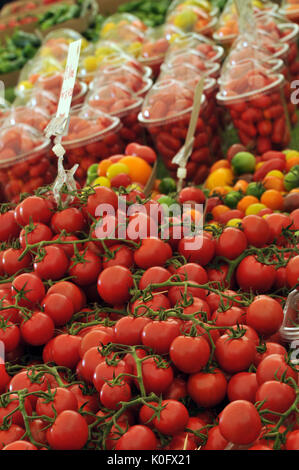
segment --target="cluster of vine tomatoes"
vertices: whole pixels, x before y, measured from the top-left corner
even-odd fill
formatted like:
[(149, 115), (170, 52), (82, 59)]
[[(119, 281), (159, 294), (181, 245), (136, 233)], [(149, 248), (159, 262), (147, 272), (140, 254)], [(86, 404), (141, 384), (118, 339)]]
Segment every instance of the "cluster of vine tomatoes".
[[(256, 215), (244, 217), (242, 228), (226, 227), (220, 233), (208, 224), (204, 226), (202, 246), (193, 251), (188, 246), (192, 236), (174, 240), (171, 225), (166, 239), (150, 237), (134, 240), (128, 229), (133, 222), (150, 223), (150, 206), (160, 204), (135, 189), (125, 195), (127, 204), (138, 201), (148, 210), (147, 215), (136, 213), (126, 219), (126, 239), (98, 239), (96, 209), (101, 204), (109, 204), (117, 210), (117, 194), (109, 187), (95, 187), (88, 192), (79, 190), (67, 207), (58, 207), (49, 188), (25, 199), (16, 205), (5, 205), (0, 216), (1, 263), (0, 298), (0, 337), (5, 349), (5, 364), (0, 364), (0, 447), (5, 450), (37, 449), (72, 450), (86, 449), (131, 450), (217, 450), (244, 446), (253, 450), (299, 449), (298, 402), (298, 371), (279, 335), (284, 316), (283, 308), (288, 291), (299, 283), (299, 250), (295, 239), (298, 228), (298, 210), (289, 215), (274, 214), (265, 219)], [(205, 196), (199, 188), (182, 189), (178, 202), (204, 202)]]

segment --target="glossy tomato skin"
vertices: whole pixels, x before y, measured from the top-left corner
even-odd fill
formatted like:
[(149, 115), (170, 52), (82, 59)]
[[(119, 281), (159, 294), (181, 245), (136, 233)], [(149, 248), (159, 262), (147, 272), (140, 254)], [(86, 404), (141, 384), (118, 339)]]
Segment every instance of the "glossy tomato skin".
[(187, 336), (177, 336), (171, 344), (169, 351), (170, 357), (175, 366), (181, 371), (188, 374), (200, 372), (207, 363), (209, 359), (210, 353), (210, 347), (206, 339), (201, 336), (197, 337)]
[(229, 228), (225, 228), (223, 232), (217, 240), (216, 245), (216, 255), (224, 257), (228, 259), (233, 260), (237, 258), (246, 250), (247, 246), (247, 239), (243, 232), (237, 228), (231, 227), (227, 227)]
[(240, 338), (232, 338), (229, 334), (225, 334), (219, 338), (216, 343), (215, 355), (216, 359), (220, 366), (222, 370), (228, 373), (235, 373), (247, 370), (253, 362), (255, 355), (256, 347), (253, 341), (244, 335)]
[[(141, 278), (139, 282), (139, 289), (143, 290), (149, 285), (155, 283), (159, 284), (168, 281), (171, 275), (169, 271), (166, 269), (162, 267), (158, 266), (153, 266), (155, 267), (148, 268), (144, 273)], [(154, 292), (159, 292), (164, 291), (169, 289), (169, 287), (162, 287), (154, 290)]]
[(0, 448), (1, 450), (7, 445), (19, 440), (23, 436), (25, 432), (24, 428), (14, 424), (11, 424), (9, 428), (8, 429), (0, 430)]
[(271, 288), (275, 282), (276, 274), (275, 269), (273, 265), (264, 265), (256, 260), (254, 256), (248, 256), (242, 260), (237, 269), (236, 274), (236, 279), (239, 286), (242, 290), (247, 291), (251, 290), (255, 292), (263, 293), (267, 293)]
[(299, 256), (295, 256), (289, 261), (287, 266), (286, 269), (286, 277), (288, 285), (291, 288), (295, 287), (299, 282)]
[[(102, 387), (107, 380), (111, 380), (121, 374), (131, 374), (131, 369), (128, 365), (124, 360), (120, 360), (116, 365), (108, 365), (105, 361), (101, 362), (96, 366), (93, 377), (93, 383), (95, 387), (100, 394)], [(128, 376), (123, 378), (126, 382), (130, 382), (131, 378)]]
[(136, 425), (131, 427), (130, 427), (128, 431), (122, 435), (122, 437), (118, 439), (117, 443), (115, 447), (116, 450), (156, 450), (158, 442), (154, 434), (149, 427), (141, 425)]
[(294, 370), (287, 364), (284, 356), (279, 354), (271, 354), (263, 359), (258, 366), (256, 372), (257, 381), (259, 385), (271, 380), (280, 380), (283, 374), (286, 378), (291, 377), (297, 384), (298, 377), (298, 373)]
[[(197, 263), (202, 266), (206, 266), (214, 257), (216, 248), (214, 239), (209, 236), (208, 234), (204, 233), (201, 239), (196, 239), (199, 237), (186, 237), (180, 240), (178, 248), (179, 253), (185, 257), (188, 262), (193, 263)], [(191, 244), (194, 247), (190, 247)], [(198, 246), (198, 248), (195, 247)]]
[(114, 334), (115, 342), (119, 344), (134, 345), (142, 343), (141, 335), (143, 330), (147, 324), (151, 322), (150, 318), (142, 317), (137, 317), (125, 316), (117, 321), (114, 327)]
[(223, 373), (220, 369), (215, 369), (213, 373), (209, 373), (201, 372), (194, 374), (190, 375), (188, 379), (187, 386), (188, 393), (195, 402), (200, 407), (206, 408), (210, 408), (215, 406), (221, 403), (225, 397), (227, 389), (227, 381)]
[(39, 397), (36, 403), (36, 410), (39, 415), (44, 415), (52, 418), (56, 416), (54, 410), (58, 416), (62, 411), (66, 410), (70, 410), (77, 411), (78, 407), (78, 403), (76, 398), (72, 391), (66, 388), (59, 387), (51, 389), (53, 396), (53, 401), (49, 401), (43, 398)]
[(208, 430), (208, 438), (206, 443), (202, 448), (201, 450), (224, 450), (227, 446), (230, 443), (221, 434), (219, 426), (215, 426)]
[(283, 355), (281, 356), (287, 355), (287, 351), (282, 345), (270, 341), (266, 341), (265, 346), (265, 351), (260, 353), (257, 351), (254, 362), (254, 365), (257, 367), (264, 358), (272, 354), (276, 354)]
[(82, 260), (78, 262), (75, 255), (70, 262), (69, 272), (70, 276), (73, 276), (73, 282), (80, 286), (87, 286), (92, 284), (96, 282), (99, 275), (101, 271), (102, 265), (100, 258), (96, 254), (91, 251), (87, 250), (85, 251), (79, 252), (79, 256), (82, 257)]
[[(246, 315), (243, 309), (233, 306), (225, 311), (217, 310), (213, 313), (211, 319), (216, 323), (214, 324), (220, 327), (231, 326), (232, 326), (246, 322)], [(219, 331), (222, 332), (222, 330)]]
[(4, 273), (11, 276), (24, 269), (29, 267), (31, 263), (31, 257), (29, 253), (26, 254), (23, 259), (18, 261), (24, 250), (20, 249), (9, 248), (2, 252), (2, 261), (1, 263)]
[(227, 405), (221, 413), (219, 421), (219, 425), (220, 431), (223, 437), (234, 444), (241, 445), (246, 445), (254, 442), (258, 437), (262, 428), (261, 420), (257, 410), (256, 409), (253, 404), (245, 400), (236, 400)]
[(30, 196), (20, 203), (16, 208), (14, 213), (15, 219), (17, 223), (23, 226), (29, 224), (31, 219), (33, 223), (40, 222), (46, 224), (48, 224), (52, 218), (53, 212), (52, 213), (53, 208), (52, 204), (47, 200), (37, 196)]
[(95, 188), (95, 193), (88, 197), (87, 206), (87, 211), (92, 217), (97, 216), (104, 215), (99, 213), (101, 205), (107, 204), (112, 206), (116, 211), (118, 203), (118, 199), (115, 192), (109, 188), (102, 186)]
[(6, 445), (2, 450), (23, 451), (26, 450), (38, 450), (37, 447), (30, 443), (22, 440), (17, 440), (13, 442)]
[(134, 262), (133, 253), (131, 249), (126, 246), (119, 244), (118, 244), (111, 246), (109, 249), (111, 253), (111, 257), (113, 255), (115, 256), (111, 258), (106, 255), (103, 259), (103, 269), (106, 269), (108, 267), (118, 265), (123, 266), (129, 269), (133, 266)]
[(106, 302), (113, 305), (118, 304), (122, 304), (128, 301), (130, 296), (129, 290), (133, 287), (133, 280), (132, 275), (128, 268), (121, 266), (111, 266), (102, 271), (98, 278), (97, 285), (98, 292), (101, 298)]
[(71, 282), (67, 281), (59, 281), (47, 290), (47, 295), (54, 293), (62, 294), (68, 298), (73, 304), (74, 308), (74, 312), (79, 312), (84, 306), (86, 302), (86, 298), (84, 293), (82, 289), (76, 285)]
[(80, 345), (81, 341), (81, 337), (76, 336), (67, 334), (62, 334), (55, 337), (53, 342), (51, 346), (52, 354), (53, 361), (58, 365), (67, 367), (72, 369), (76, 366), (80, 359), (79, 352)]
[(22, 248), (25, 249), (28, 244), (34, 244), (38, 243), (42, 241), (48, 241), (52, 239), (53, 235), (52, 231), (51, 230), (47, 225), (40, 223), (35, 223), (33, 229), (29, 226), (24, 227), (21, 231), (20, 234), (19, 238), (20, 242)]
[(256, 246), (254, 247), (260, 248), (264, 246), (268, 241), (270, 237), (270, 230), (269, 226), (266, 221), (266, 220), (259, 216), (255, 215), (250, 215), (245, 217), (242, 221), (242, 226), (249, 245)]
[[(173, 381), (174, 377), (174, 373), (172, 367), (165, 362), (160, 365), (163, 367), (159, 367), (153, 358), (146, 358), (142, 363), (142, 367), (143, 381), (146, 393), (148, 394), (152, 392), (158, 395), (166, 391)], [(134, 376), (137, 373), (136, 364), (133, 370)]]
[(286, 449), (289, 450), (299, 450), (299, 430), (295, 430), (287, 434), (286, 445)]
[(44, 252), (45, 256), (40, 260), (36, 256), (34, 263), (34, 268), (35, 272), (41, 279), (48, 280), (48, 279), (55, 280), (59, 280), (64, 276), (67, 271), (69, 265), (69, 261), (63, 249), (56, 246), (48, 246), (44, 248)]
[(116, 410), (121, 407), (120, 402), (127, 402), (132, 399), (131, 388), (125, 381), (120, 384), (112, 387), (109, 383), (104, 383), (101, 389), (100, 394), (100, 400), (103, 406), (109, 409)]
[(270, 412), (265, 415), (266, 419), (277, 420), (277, 416), (271, 414), (271, 412), (271, 411), (280, 413), (284, 413), (291, 407), (294, 402), (296, 397), (296, 393), (294, 389), (287, 384), (283, 383), (282, 383), (275, 380), (271, 381), (267, 381), (260, 385), (256, 393), (256, 401), (260, 402), (264, 402), (261, 407), (261, 409), (266, 409), (270, 411)]
[(57, 212), (52, 216), (51, 223), (51, 227), (54, 233), (59, 233), (64, 230), (68, 233), (74, 233), (79, 232), (84, 229), (85, 221), (84, 216), (80, 210), (74, 207), (70, 207), (59, 212)]
[(70, 321), (74, 313), (74, 307), (72, 302), (66, 296), (57, 293), (53, 293), (48, 295), (43, 299), (41, 303), (43, 307), (44, 311), (53, 321), (55, 326), (61, 326), (65, 325), (69, 321)]
[(164, 321), (152, 321), (143, 327), (141, 335), (142, 344), (151, 348), (152, 348), (155, 353), (160, 354), (167, 354), (174, 339), (180, 335), (180, 324), (174, 319), (171, 318)]
[(256, 374), (252, 372), (241, 372), (232, 376), (228, 383), (227, 394), (229, 401), (241, 400), (245, 400), (250, 402), (254, 404), (256, 401), (256, 393), (258, 389), (258, 384), (256, 378)]
[(276, 300), (271, 298), (267, 296), (262, 295), (257, 297), (256, 297), (249, 307), (247, 308), (246, 319), (248, 325), (255, 329), (258, 334), (265, 336), (270, 336), (278, 331), (283, 321), (284, 316), (282, 307)]
[(71, 410), (63, 410), (57, 417), (53, 425), (47, 430), (47, 440), (53, 450), (80, 450), (86, 444), (88, 437), (88, 426), (84, 418), (78, 412)]
[(187, 409), (181, 402), (174, 400), (162, 400), (161, 407), (166, 407), (160, 411), (160, 416), (156, 416), (153, 420), (153, 424), (157, 430), (164, 434), (170, 435), (174, 435), (184, 430), (185, 427), (189, 419), (189, 414)]
[(154, 266), (164, 266), (166, 262), (172, 255), (172, 250), (169, 244), (157, 238), (144, 238), (141, 242), (141, 246), (135, 250), (134, 255), (134, 260), (137, 266), (143, 269), (147, 269)]
[(13, 210), (10, 210), (2, 214), (0, 214), (0, 241), (3, 242), (18, 237), (18, 236), (20, 232), (20, 228), (15, 219)]
[(45, 344), (53, 337), (55, 325), (51, 317), (44, 313), (39, 311), (34, 312), (30, 319), (23, 321), (20, 327), (21, 334), (26, 343), (35, 346), (40, 346)]
[(18, 305), (30, 308), (35, 304), (41, 301), (45, 294), (45, 288), (41, 280), (38, 276), (33, 273), (24, 273), (19, 275), (13, 280), (11, 288), (11, 292), (12, 296), (18, 296)]
[(288, 228), (293, 229), (292, 224), (292, 219), (287, 215), (279, 213), (274, 213), (267, 216), (266, 221), (270, 229), (270, 235), (268, 243), (275, 243), (282, 246), (286, 245), (287, 241), (286, 237), (282, 234), (282, 230)]

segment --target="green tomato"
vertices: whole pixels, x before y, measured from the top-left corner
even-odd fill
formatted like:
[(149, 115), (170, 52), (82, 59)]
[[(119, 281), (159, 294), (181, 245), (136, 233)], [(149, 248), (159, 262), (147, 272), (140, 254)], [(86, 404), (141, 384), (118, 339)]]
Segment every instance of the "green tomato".
[(260, 199), (262, 195), (266, 190), (262, 184), (263, 183), (257, 182), (250, 182), (248, 186), (246, 191), (246, 195), (250, 195), (258, 198), (259, 199)]
[(284, 180), (284, 184), (285, 188), (287, 191), (291, 191), (291, 190), (299, 187), (299, 165), (295, 165), (285, 177)]
[(226, 205), (232, 209), (234, 209), (236, 208), (238, 203), (243, 197), (243, 195), (238, 191), (232, 191), (225, 195), (224, 201), (225, 205)]
[(159, 198), (158, 201), (159, 204), (164, 204), (168, 206), (170, 206), (177, 203), (176, 202), (173, 198), (172, 198), (169, 196), (163, 196)]
[(234, 170), (236, 174), (241, 175), (241, 174), (252, 173), (255, 171), (256, 160), (253, 154), (252, 154), (248, 152), (238, 152), (233, 158), (231, 163)]
[(158, 189), (161, 194), (168, 194), (176, 191), (176, 183), (174, 179), (170, 177), (166, 177), (162, 179), (159, 185)]

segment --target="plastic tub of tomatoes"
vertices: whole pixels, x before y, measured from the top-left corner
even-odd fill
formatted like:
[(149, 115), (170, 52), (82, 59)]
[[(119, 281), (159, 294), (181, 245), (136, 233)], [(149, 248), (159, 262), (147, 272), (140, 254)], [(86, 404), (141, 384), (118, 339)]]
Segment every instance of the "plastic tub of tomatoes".
[(199, 72), (203, 75), (208, 76), (214, 78), (218, 78), (220, 71), (220, 64), (216, 62), (207, 61), (203, 54), (193, 49), (189, 49), (182, 54), (172, 54), (167, 57), (164, 63), (161, 67), (161, 70), (171, 69), (179, 65), (190, 64), (197, 68)]
[(211, 38), (217, 25), (218, 8), (211, 8), (210, 6), (207, 8), (200, 7), (196, 5), (188, 4), (184, 2), (174, 2), (174, 5), (170, 5), (169, 11), (166, 19), (166, 23), (172, 24), (185, 32), (196, 32)]
[(62, 138), (62, 144), (66, 152), (64, 158), (66, 168), (72, 168), (75, 163), (80, 165), (76, 173), (76, 178), (82, 185), (85, 181), (88, 167), (93, 164), (112, 155), (118, 154), (122, 152), (125, 146), (120, 136), (121, 123), (118, 118), (107, 115), (100, 111), (85, 105), (76, 107), (71, 110), (68, 134)]
[(197, 51), (209, 61), (221, 63), (224, 56), (224, 49), (220, 46), (216, 45), (213, 41), (206, 37), (200, 34), (196, 33), (187, 33), (183, 35), (178, 35), (171, 43), (168, 51), (168, 55), (177, 54), (183, 54), (187, 51), (191, 49)]
[(0, 179), (1, 197), (2, 201), (10, 201), (17, 202), (21, 193), (32, 193), (41, 186), (47, 185), (53, 182), (56, 174), (56, 159), (50, 155), (50, 141), (32, 127), (18, 123), (12, 126), (6, 127), (0, 129)]
[(50, 118), (49, 114), (43, 109), (36, 107), (32, 108), (27, 106), (19, 106), (13, 107), (5, 113), (2, 119), (0, 119), (0, 126), (5, 127), (19, 123), (27, 124), (25, 125), (32, 127), (42, 133), (46, 127), (49, 122)]
[[(173, 158), (185, 143), (192, 110), (194, 95), (194, 89), (190, 88), (181, 82), (173, 79), (159, 81), (152, 88), (146, 97), (139, 118), (140, 123), (145, 126), (153, 141), (156, 149), (163, 159), (164, 163), (169, 170), (175, 174), (177, 166), (171, 162)], [(208, 167), (211, 165), (213, 156), (211, 149), (213, 137), (212, 129), (210, 124), (206, 119), (207, 100), (203, 94), (200, 115), (197, 123), (193, 151), (190, 157), (187, 167), (187, 177), (189, 181), (194, 181), (198, 184), (204, 180), (208, 171)]]
[(256, 150), (260, 154), (272, 149), (281, 150), (287, 147), (290, 141), (290, 120), (283, 90), (285, 82), (283, 75), (270, 75), (262, 67), (258, 69), (254, 63), (247, 61), (247, 63), (234, 68), (225, 80), (221, 81), (220, 91), (217, 95), (218, 102), (229, 110), (231, 117), (240, 139), (241, 143), (251, 150)]
[(122, 128), (120, 130), (120, 137), (127, 143), (134, 142), (143, 143), (143, 128), (138, 121), (138, 113), (140, 112), (143, 101), (143, 98), (132, 93), (130, 89), (120, 83), (110, 83), (102, 86), (89, 94), (86, 99), (86, 102), (91, 108), (98, 109), (112, 116), (119, 118), (122, 124)]
[(94, 79), (89, 86), (90, 90), (98, 90), (102, 86), (111, 83), (113, 84), (120, 83), (127, 87), (132, 93), (142, 97), (148, 92), (152, 85), (152, 80), (142, 75), (141, 73), (131, 66), (127, 65), (112, 65), (110, 66), (104, 66), (99, 68)]

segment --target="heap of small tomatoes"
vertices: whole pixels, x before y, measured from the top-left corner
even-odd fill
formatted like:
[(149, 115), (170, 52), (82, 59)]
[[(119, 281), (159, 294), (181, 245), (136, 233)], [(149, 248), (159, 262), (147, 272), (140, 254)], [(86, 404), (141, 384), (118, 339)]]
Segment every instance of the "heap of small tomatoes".
[[(287, 213), (272, 213), (265, 218), (257, 214), (243, 216), (241, 225), (227, 226), (225, 220), (212, 224), (213, 203), (200, 188), (187, 187), (171, 197), (180, 205), (185, 203), (206, 205), (207, 220), (200, 234), (184, 233), (178, 240), (174, 236), (174, 226), (183, 222), (161, 210), (157, 236), (133, 237), (136, 224), (148, 227), (151, 222), (151, 208), (161, 209), (161, 199), (146, 198), (141, 189), (121, 190), (127, 206), (137, 201), (146, 211), (125, 215), (125, 237), (100, 237), (97, 228), (113, 218), (117, 221), (121, 213), (97, 215), (97, 207), (102, 204), (118, 207), (117, 193), (110, 187), (101, 186), (77, 191), (67, 205), (64, 192), (57, 206), (50, 188), (40, 188), (34, 196), (25, 197), (17, 204), (3, 204), (0, 219), (0, 338), (5, 348), (5, 363), (0, 364), (0, 449), (5, 450), (106, 450), (220, 450), (237, 448), (255, 450), (299, 450), (298, 393), (298, 369), (279, 333), (284, 317), (283, 310), (288, 292), (299, 284), (299, 249), (296, 233), (299, 229), (299, 209)], [(166, 221), (171, 222), (167, 234), (162, 237), (161, 227)], [(189, 246), (197, 236), (203, 239), (195, 250)]]

